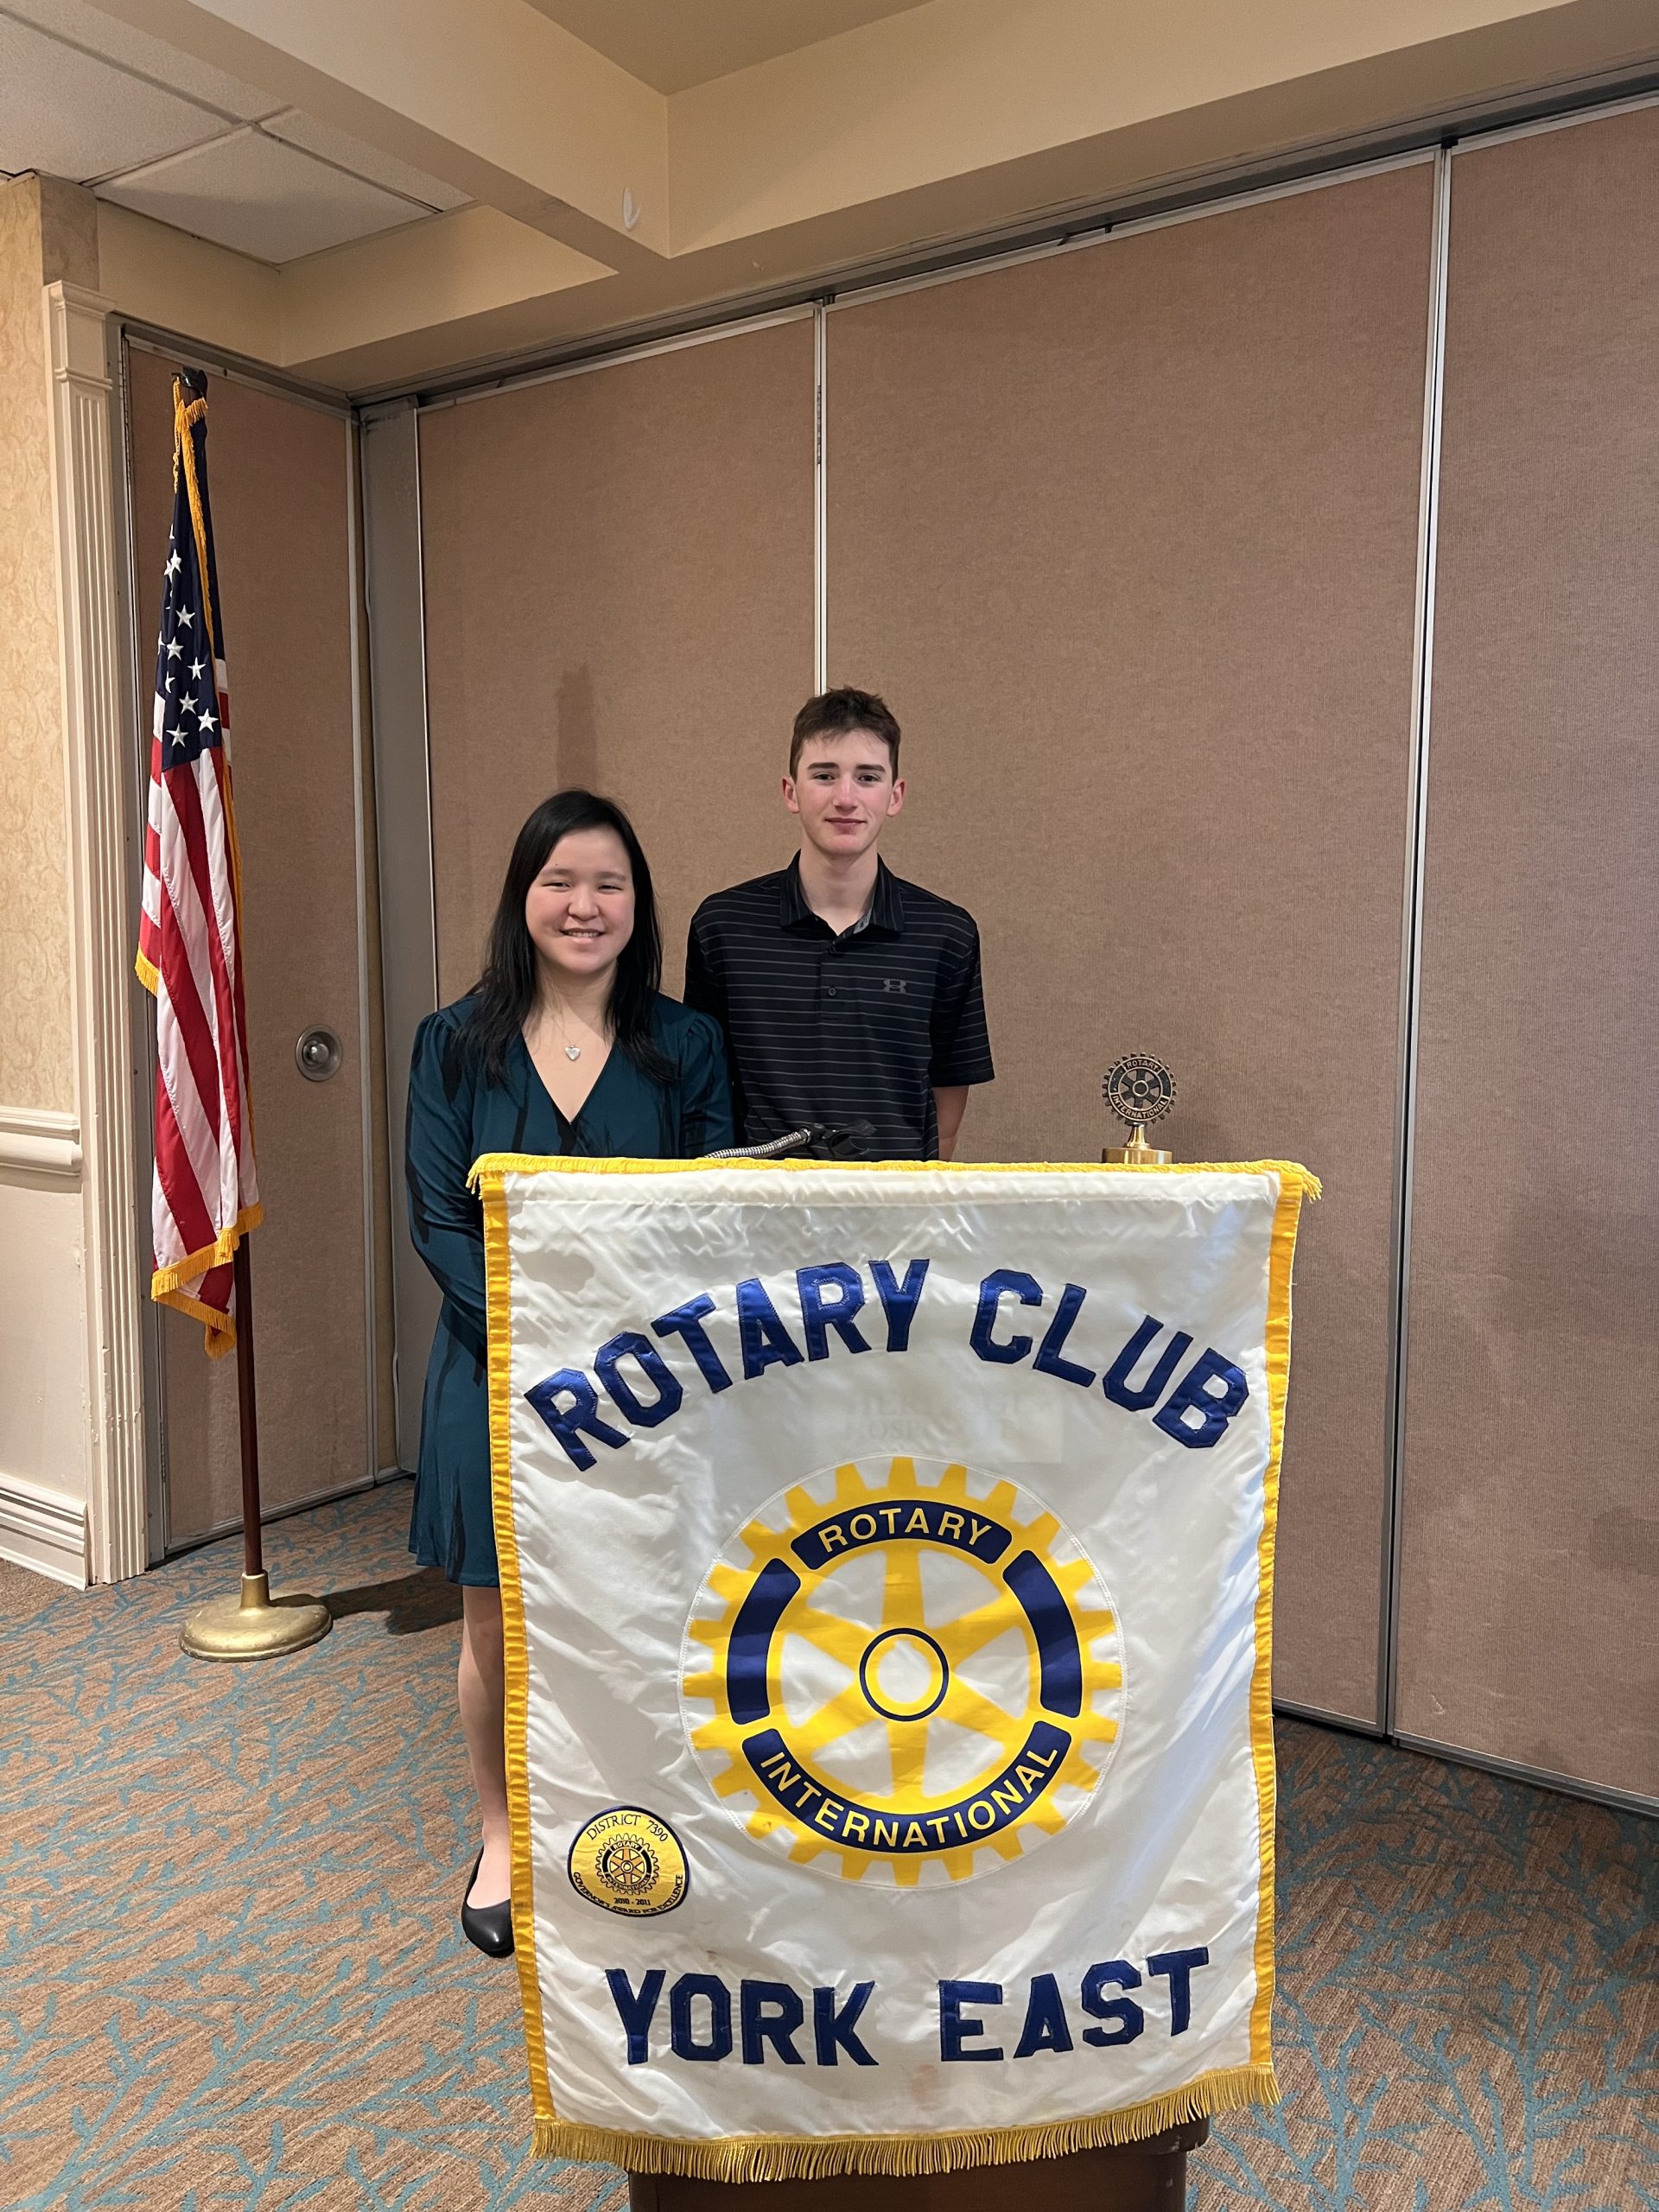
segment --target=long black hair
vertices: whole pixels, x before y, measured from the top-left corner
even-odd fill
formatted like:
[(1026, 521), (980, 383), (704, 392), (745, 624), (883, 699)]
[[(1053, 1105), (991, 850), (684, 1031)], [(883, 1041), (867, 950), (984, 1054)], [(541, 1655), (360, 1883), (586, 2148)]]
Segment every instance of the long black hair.
[(486, 1081), (498, 1084), (505, 1078), (509, 1049), (535, 1004), (537, 982), (537, 954), (524, 920), (527, 894), (557, 844), (571, 833), (603, 829), (615, 833), (627, 854), (634, 893), (633, 934), (617, 958), (607, 1010), (614, 1045), (647, 1077), (660, 1084), (671, 1080), (675, 1070), (652, 1036), (652, 1014), (661, 981), (662, 942), (649, 866), (628, 817), (615, 803), (581, 788), (550, 796), (529, 816), (516, 839), (488, 938), (483, 972), (474, 988), (475, 1005), (466, 1025), (466, 1041), (480, 1056)]

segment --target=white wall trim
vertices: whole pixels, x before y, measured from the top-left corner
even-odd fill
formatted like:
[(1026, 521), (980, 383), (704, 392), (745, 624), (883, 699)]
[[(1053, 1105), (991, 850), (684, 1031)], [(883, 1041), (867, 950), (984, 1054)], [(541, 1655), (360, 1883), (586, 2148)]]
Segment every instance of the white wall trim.
[(0, 1174), (10, 1171), (60, 1179), (79, 1185), (83, 1163), (79, 1121), (74, 1114), (54, 1110), (0, 1106)]
[(388, 1185), (391, 1194), (395, 1436), (387, 1440), (404, 1466), (417, 1462), (423, 1374), (440, 1305), (435, 1282), (413, 1248), (404, 1202), (405, 1117), (411, 1047), (418, 1022), (439, 1005), (427, 702), (418, 419), (415, 404), (407, 400), (362, 417), (359, 454), (370, 664), (369, 697), (381, 943)]
[(814, 308), (814, 462), (813, 482), (814, 518), (814, 692), (822, 695), (828, 688), (828, 503), (827, 473), (827, 309), (822, 302)]
[(367, 706), (363, 679), (365, 644), (359, 427), (355, 418), (346, 425), (346, 519), (349, 566), (353, 824), (359, 1038), (359, 1113), (363, 1202), (366, 1423), (371, 1468), (379, 1464), (379, 1382), (376, 1269), (378, 1215), (380, 1195), (375, 1173), (372, 1017), (369, 979), (369, 900), (372, 894), (367, 874)]
[(76, 1589), (87, 1587), (87, 1517), (85, 1505), (16, 1478), (0, 1474), (0, 1557), (41, 1573)]
[(1435, 642), (1439, 511), (1448, 300), (1452, 168), (1449, 148), (1435, 154), (1420, 493), (1408, 769), (1409, 806), (1402, 899), (1395, 1109), (1393, 1154), (1388, 1379), (1384, 1420), (1387, 1497), (1382, 1567), (1378, 1672), (1380, 1715), (1383, 1732), (1392, 1738), (1396, 1729), (1401, 1608), (1403, 1583), (1408, 1365), (1425, 886), (1428, 837), (1428, 791)]
[(124, 727), (107, 330), (111, 303), (97, 295), (60, 282), (44, 288), (68, 833), (76, 1054), (84, 1223), (89, 1497), (82, 1547), (95, 1580), (115, 1580), (143, 1572), (148, 1562), (145, 1434), (139, 1306), (141, 1273), (135, 1185), (134, 1069), (129, 982), (133, 946), (128, 895), (128, 828), (137, 809)]

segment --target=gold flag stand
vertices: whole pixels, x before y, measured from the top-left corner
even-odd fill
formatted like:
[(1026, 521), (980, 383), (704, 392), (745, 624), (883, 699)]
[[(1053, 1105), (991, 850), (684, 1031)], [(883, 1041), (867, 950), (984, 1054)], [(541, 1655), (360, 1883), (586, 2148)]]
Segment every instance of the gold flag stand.
[(330, 1630), (333, 1618), (326, 1604), (307, 1594), (270, 1595), (263, 1553), (256, 1413), (251, 1296), (246, 1236), (238, 1242), (233, 1258), (236, 1338), (245, 1558), (239, 1592), (210, 1600), (188, 1618), (180, 1634), (181, 1649), (192, 1656), (215, 1661), (246, 1661), (279, 1656), (315, 1643)]

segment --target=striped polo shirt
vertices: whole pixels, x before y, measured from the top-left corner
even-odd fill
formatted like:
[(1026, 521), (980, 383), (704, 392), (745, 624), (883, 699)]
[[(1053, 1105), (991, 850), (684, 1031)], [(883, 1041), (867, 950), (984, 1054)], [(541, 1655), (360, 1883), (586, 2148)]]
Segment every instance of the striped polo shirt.
[(806, 1122), (871, 1123), (874, 1133), (852, 1148), (871, 1159), (934, 1159), (938, 1154), (933, 1089), (988, 1082), (994, 1074), (983, 1007), (978, 930), (966, 910), (893, 874), (880, 861), (872, 905), (864, 920), (840, 935), (810, 909), (802, 891), (798, 856), (788, 867), (715, 894), (702, 904), (690, 925), (684, 1003), (718, 1019), (727, 1036), (741, 1142), (761, 1143)]

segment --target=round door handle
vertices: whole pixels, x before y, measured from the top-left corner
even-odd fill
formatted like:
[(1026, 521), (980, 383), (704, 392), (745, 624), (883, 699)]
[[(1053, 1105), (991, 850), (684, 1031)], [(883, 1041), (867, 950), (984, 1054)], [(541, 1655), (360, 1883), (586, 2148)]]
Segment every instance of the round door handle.
[(342, 1060), (342, 1047), (338, 1035), (326, 1027), (315, 1027), (302, 1033), (296, 1042), (295, 1058), (299, 1071), (309, 1081), (319, 1083), (327, 1081), (337, 1073)]

